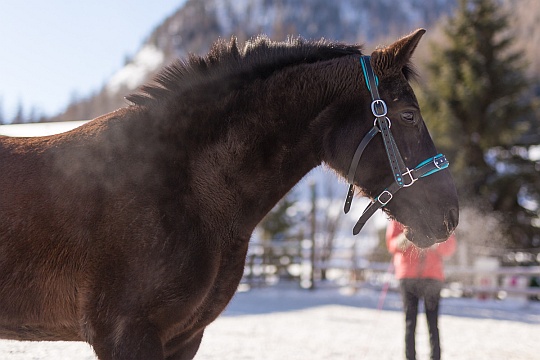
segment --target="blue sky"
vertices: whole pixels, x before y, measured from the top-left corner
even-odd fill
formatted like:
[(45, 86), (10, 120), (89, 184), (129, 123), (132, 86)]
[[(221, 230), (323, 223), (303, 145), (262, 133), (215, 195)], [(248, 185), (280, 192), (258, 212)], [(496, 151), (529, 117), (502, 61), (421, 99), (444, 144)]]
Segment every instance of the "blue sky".
[(84, 96), (101, 87), (105, 80), (123, 65), (126, 56), (133, 55), (153, 29), (182, 5), (186, 0), (100, 0), (84, 1), (62, 0), (2, 0), (0, 7), (0, 105), (5, 118), (11, 119), (20, 102), (28, 112), (32, 106), (40, 113), (51, 115), (63, 109), (75, 92), (79, 96)]

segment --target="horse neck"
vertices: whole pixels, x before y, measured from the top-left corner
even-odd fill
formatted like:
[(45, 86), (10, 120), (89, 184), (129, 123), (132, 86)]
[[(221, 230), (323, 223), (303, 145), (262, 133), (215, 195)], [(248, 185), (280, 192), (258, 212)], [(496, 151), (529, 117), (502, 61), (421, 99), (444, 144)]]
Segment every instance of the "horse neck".
[[(300, 66), (284, 70), (263, 82), (255, 83), (235, 96), (228, 105), (233, 108), (245, 110), (230, 112), (231, 121), (226, 133), (199, 153), (196, 160), (192, 161), (196, 190), (201, 198), (200, 204), (208, 207), (205, 211), (218, 211), (217, 218), (222, 218), (224, 222), (229, 222), (231, 215), (246, 222), (242, 226), (250, 231), (275, 204), (305, 175), (322, 161), (322, 139), (324, 131), (318, 127), (317, 120), (324, 111), (343, 94), (344, 82), (337, 81), (336, 65), (317, 66), (313, 64)], [(346, 80), (354, 84), (356, 75)]]

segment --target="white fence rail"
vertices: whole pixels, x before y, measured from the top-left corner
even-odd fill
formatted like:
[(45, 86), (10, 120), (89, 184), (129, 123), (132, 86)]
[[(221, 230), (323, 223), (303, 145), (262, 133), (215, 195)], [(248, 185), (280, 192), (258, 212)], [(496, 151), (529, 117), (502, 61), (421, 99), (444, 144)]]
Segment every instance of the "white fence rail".
[[(344, 252), (336, 251), (328, 262), (323, 262), (317, 257), (313, 267), (311, 263), (311, 257), (306, 253), (306, 249), (289, 244), (289, 246), (273, 246), (259, 247), (257, 251), (249, 255), (246, 264), (244, 282), (256, 286), (262, 286), (284, 279), (302, 282), (305, 278), (313, 278), (320, 280), (323, 272), (327, 278), (339, 285), (346, 286), (358, 289), (365, 288), (381, 288), (388, 285), (397, 290), (398, 282), (394, 277), (392, 269), (389, 263), (376, 263), (354, 258), (350, 252)], [(479, 269), (474, 267), (468, 267), (446, 266), (445, 271), (447, 279), (445, 293), (449, 296), (472, 296), (484, 298), (494, 298), (519, 297), (531, 299), (540, 299), (540, 287), (531, 286), (535, 279), (540, 282), (540, 266), (522, 266), (502, 267), (492, 270)], [(311, 271), (315, 272), (315, 276), (310, 275)]]

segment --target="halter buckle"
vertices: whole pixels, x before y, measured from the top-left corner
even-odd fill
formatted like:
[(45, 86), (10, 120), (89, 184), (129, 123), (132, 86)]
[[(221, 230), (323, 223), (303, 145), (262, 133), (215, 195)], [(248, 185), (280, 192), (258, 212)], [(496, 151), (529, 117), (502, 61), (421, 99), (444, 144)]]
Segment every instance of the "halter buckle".
[(438, 169), (442, 169), (442, 168), (445, 164), (447, 161), (445, 156), (443, 154), (442, 156), (436, 157), (433, 160), (434, 164), (437, 168)]
[(413, 170), (407, 168), (407, 171), (402, 174), (402, 177), (405, 179), (407, 175), (410, 179), (410, 182), (408, 183), (403, 182), (403, 187), (408, 187), (414, 184), (418, 179), (415, 179), (413, 176), (412, 172)]
[[(378, 117), (374, 119), (374, 127), (378, 127), (376, 128), (378, 129), (380, 133), (381, 131), (381, 130), (378, 124), (378, 119), (379, 119)], [(388, 124), (388, 128), (390, 129), (392, 125), (392, 124), (391, 120), (387, 117), (385, 116), (386, 121), (387, 119)]]
[[(386, 104), (383, 100), (379, 99), (375, 100), (371, 103), (371, 109), (373, 114), (377, 117), (381, 117), (386, 116), (387, 112), (387, 108)], [(377, 111), (379, 106), (382, 106), (382, 112), (380, 113)]]
[[(377, 201), (383, 206), (385, 206), (393, 197), (392, 193), (387, 190), (385, 190), (377, 197)], [(380, 198), (384, 196), (387, 196), (388, 198), (387, 200), (383, 200)]]

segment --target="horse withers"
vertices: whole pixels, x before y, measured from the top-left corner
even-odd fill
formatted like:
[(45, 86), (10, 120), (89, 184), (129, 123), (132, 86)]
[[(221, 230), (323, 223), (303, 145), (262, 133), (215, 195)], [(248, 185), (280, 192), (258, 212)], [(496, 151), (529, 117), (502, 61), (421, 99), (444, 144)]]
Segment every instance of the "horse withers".
[[(371, 98), (360, 63), (361, 47), (331, 42), (294, 39), (281, 43), (259, 37), (238, 48), (236, 41), (216, 43), (207, 56), (180, 61), (164, 69), (153, 82), (127, 98), (131, 105), (100, 117), (72, 131), (58, 135), (35, 138), (0, 137), (0, 338), (22, 340), (69, 340), (90, 342), (99, 359), (181, 360), (194, 358), (206, 327), (223, 311), (235, 292), (243, 272), (245, 257), (252, 231), (265, 214), (310, 170), (324, 162), (345, 178), (359, 143), (373, 126)], [(411, 168), (437, 155), (408, 81), (411, 76), (410, 59), (424, 31), (420, 30), (372, 53), (370, 63), (377, 78), (379, 96), (386, 103), (393, 139), (405, 164)], [(416, 184), (398, 191), (383, 210), (407, 227), (408, 238), (423, 248), (446, 239), (458, 223), (458, 203), (455, 187), (447, 169), (418, 180)], [(375, 136), (368, 144), (351, 177), (356, 192), (375, 199), (394, 178), (382, 136)]]

